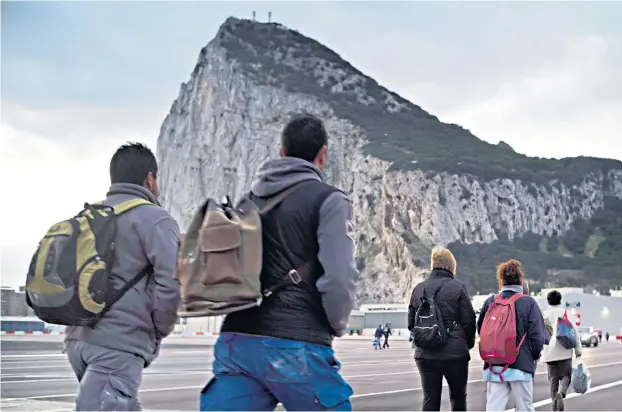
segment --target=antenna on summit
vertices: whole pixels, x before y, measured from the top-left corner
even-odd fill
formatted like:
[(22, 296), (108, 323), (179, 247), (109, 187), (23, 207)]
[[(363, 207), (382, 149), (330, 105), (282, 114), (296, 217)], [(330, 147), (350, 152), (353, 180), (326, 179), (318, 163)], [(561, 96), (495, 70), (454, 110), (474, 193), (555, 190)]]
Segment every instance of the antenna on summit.
[(252, 20), (255, 21), (256, 19), (256, 13), (254, 10), (252, 13)]
[(271, 22), (271, 18), (272, 12), (269, 12), (268, 15), (268, 20), (269, 24)]

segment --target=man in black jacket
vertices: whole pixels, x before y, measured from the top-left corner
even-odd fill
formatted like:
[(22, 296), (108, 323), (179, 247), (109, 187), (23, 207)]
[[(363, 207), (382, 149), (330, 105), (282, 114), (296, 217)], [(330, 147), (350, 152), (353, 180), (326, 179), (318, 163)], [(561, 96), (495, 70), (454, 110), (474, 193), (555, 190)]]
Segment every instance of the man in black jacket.
[(390, 326), (389, 323), (386, 323), (385, 327), (383, 330), (383, 334), (385, 338), (384, 342), (382, 346), (384, 348), (389, 348), (388, 339), (389, 339), (389, 335), (392, 335), (392, 331)]
[(351, 410), (350, 397), (354, 392), (339, 373), (340, 366), (332, 348), (332, 340), (345, 334), (349, 316), (355, 302), (356, 285), (359, 275), (354, 261), (353, 216), (352, 204), (345, 193), (325, 183), (322, 171), (326, 162), (327, 134), (322, 121), (310, 114), (293, 117), (284, 129), (281, 138), (281, 158), (262, 164), (249, 196), (260, 207), (277, 194), (297, 183), (308, 180), (303, 189), (293, 191), (280, 204), (262, 217), (263, 237), (263, 265), (260, 282), (264, 288), (271, 287), (292, 269), (310, 262), (308, 274), (301, 283), (288, 285), (265, 298), (260, 306), (227, 315), (214, 350), (213, 377), (201, 392), (200, 410), (273, 410), (280, 401), (287, 410)]
[(428, 296), (435, 296), (435, 301), (440, 309), (444, 323), (448, 331), (448, 340), (446, 344), (438, 348), (427, 348), (415, 347), (415, 359), (421, 378), (423, 393), (422, 411), (439, 411), (441, 406), (442, 380), (444, 376), (448, 384), (452, 411), (466, 411), (466, 395), (468, 376), (468, 364), (470, 360), (469, 350), (473, 348), (475, 344), (476, 319), (470, 296), (464, 284), (455, 278), (456, 268), (456, 262), (454, 257), (448, 249), (438, 247), (432, 250), (431, 261), (431, 273), (427, 279), (417, 285), (413, 290), (408, 312), (408, 330), (413, 331), (415, 324), (415, 315), (420, 305), (425, 291)]

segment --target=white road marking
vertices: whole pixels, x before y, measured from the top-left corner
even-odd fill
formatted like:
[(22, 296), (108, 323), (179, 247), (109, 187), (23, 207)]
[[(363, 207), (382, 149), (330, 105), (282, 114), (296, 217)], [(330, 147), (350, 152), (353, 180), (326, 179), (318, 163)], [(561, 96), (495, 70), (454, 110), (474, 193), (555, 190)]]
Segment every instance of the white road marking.
[[(350, 398), (352, 399), (401, 393), (412, 392), (422, 390), (419, 386), (418, 388), (409, 388), (397, 390), (379, 392), (371, 393), (355, 394)], [(26, 397), (10, 398), (2, 399), (2, 401), (8, 402), (29, 399), (48, 399), (71, 397), (75, 397), (75, 392), (70, 394), (61, 394), (41, 395)], [(202, 389), (205, 385), (201, 385), (199, 386), (191, 386), (173, 387), (155, 388), (143, 389), (139, 390), (140, 393), (144, 393), (166, 391), (172, 391), (198, 389)], [(587, 365), (591, 369), (602, 367), (618, 365), (622, 364), (622, 361), (595, 365)], [(616, 386), (622, 384), (622, 380), (608, 384), (608, 387)], [(602, 386), (590, 388), (590, 392), (602, 389), (597, 389), (598, 388), (606, 389), (605, 385), (600, 385)], [(467, 383), (482, 383), (481, 377), (480, 379), (469, 380)], [(543, 370), (542, 372), (537, 372), (536, 375), (541, 375), (549, 373)], [(447, 386), (447, 382), (443, 381), (443, 386)], [(376, 376), (381, 376), (381, 374), (377, 374)]]
[[(613, 387), (622, 385), (622, 380), (620, 380), (593, 387), (591, 387), (589, 391), (584, 394), (575, 393), (571, 393), (567, 395), (564, 401), (575, 398), (575, 397), (584, 396), (594, 392), (599, 392), (597, 391), (608, 389)], [(533, 407), (536, 408), (547, 405), (552, 403), (552, 399), (547, 399), (533, 403)], [(508, 409), (504, 412), (513, 412), (517, 409), (513, 408), (512, 409)]]
[[(395, 390), (379, 392), (358, 394), (353, 395), (352, 398), (359, 398), (375, 396), (380, 396), (384, 395), (401, 393), (412, 392), (417, 391), (423, 389), (420, 387), (415, 388), (411, 388)], [(616, 362), (594, 365), (587, 365), (589, 369), (618, 365), (622, 364), (622, 360), (618, 362)], [(475, 383), (483, 383), (482, 378), (467, 381), (468, 384)], [(548, 371), (543, 371), (539, 372), (536, 372), (535, 375), (541, 375), (548, 374)], [(445, 387), (448, 385), (444, 379), (443, 382), (443, 386)]]
[[(2, 385), (31, 383), (50, 382), (75, 381), (76, 377), (73, 375), (69, 375), (56, 378), (32, 379), (16, 381), (7, 381), (3, 380), (1, 381)], [(147, 377), (170, 377), (190, 375), (196, 375), (207, 374), (211, 372), (211, 368), (210, 370), (200, 370), (184, 371), (180, 371), (165, 373), (160, 372), (158, 373), (147, 373), (143, 375), (143, 379)], [(25, 378), (31, 375), (18, 375), (12, 377), (20, 377)], [(44, 377), (47, 375), (34, 375), (34, 377)], [(8, 376), (2, 375), (3, 378)]]

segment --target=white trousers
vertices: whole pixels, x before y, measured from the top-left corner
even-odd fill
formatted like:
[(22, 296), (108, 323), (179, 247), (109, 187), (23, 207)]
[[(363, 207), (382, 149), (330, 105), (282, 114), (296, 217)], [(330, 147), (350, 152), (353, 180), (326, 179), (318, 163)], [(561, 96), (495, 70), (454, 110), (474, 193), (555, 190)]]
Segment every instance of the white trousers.
[(512, 381), (503, 383), (493, 382), (487, 382), (487, 394), (486, 411), (505, 411), (511, 391), (513, 394), (517, 412), (528, 412), (535, 411), (533, 404), (533, 381)]

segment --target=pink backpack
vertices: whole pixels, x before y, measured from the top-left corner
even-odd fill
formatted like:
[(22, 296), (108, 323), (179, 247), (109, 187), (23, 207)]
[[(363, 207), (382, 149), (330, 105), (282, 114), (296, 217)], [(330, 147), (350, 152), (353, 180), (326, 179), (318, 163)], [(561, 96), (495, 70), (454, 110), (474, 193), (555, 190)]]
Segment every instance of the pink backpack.
[[(525, 296), (521, 293), (517, 293), (507, 299), (502, 298), (500, 294), (496, 295), (489, 307), (484, 318), (480, 334), (479, 348), (480, 356), (489, 367), (490, 372), (499, 376), (501, 381), (503, 382), (502, 374), (511, 364), (515, 362), (526, 335), (523, 336), (519, 344), (515, 345), (517, 336), (515, 303), (520, 297)], [(502, 365), (505, 367), (498, 373), (492, 370), (492, 365)]]

